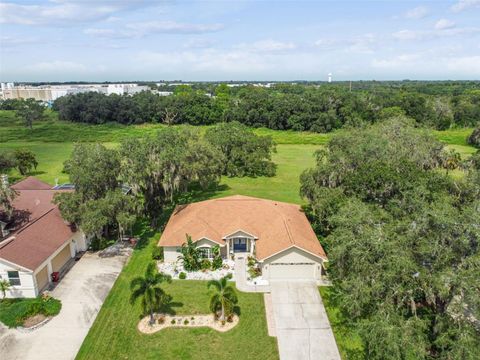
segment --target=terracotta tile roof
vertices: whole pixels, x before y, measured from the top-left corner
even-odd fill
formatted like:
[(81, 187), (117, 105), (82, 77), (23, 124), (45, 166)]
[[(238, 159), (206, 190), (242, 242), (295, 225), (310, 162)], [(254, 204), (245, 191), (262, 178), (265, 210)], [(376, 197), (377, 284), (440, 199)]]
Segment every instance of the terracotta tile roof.
[(52, 186), (46, 183), (41, 181), (34, 177), (28, 177), (16, 183), (11, 186), (12, 189), (19, 190), (48, 190), (52, 189)]
[(225, 244), (224, 237), (241, 230), (257, 237), (256, 246), (256, 258), (262, 260), (291, 247), (295, 246), (322, 258), (326, 259), (326, 255), (315, 234), (307, 218), (298, 205), (244, 196), (236, 195), (223, 198), (210, 200), (179, 206), (171, 216), (159, 241), (159, 246), (180, 246), (186, 241), (186, 234), (191, 235), (194, 242), (205, 237), (216, 242), (221, 245)]
[(11, 232), (7, 238), (0, 242), (0, 258), (28, 269), (34, 270), (40, 265), (60, 247), (68, 241), (74, 235), (75, 230), (63, 220), (57, 206), (51, 202), (56, 191), (48, 189), (40, 189), (42, 182), (29, 180), (28, 182), (23, 183), (22, 188), (26, 188), (28, 184), (38, 189), (16, 189), (17, 195), (13, 202), (14, 212), (14, 220), (9, 225)]

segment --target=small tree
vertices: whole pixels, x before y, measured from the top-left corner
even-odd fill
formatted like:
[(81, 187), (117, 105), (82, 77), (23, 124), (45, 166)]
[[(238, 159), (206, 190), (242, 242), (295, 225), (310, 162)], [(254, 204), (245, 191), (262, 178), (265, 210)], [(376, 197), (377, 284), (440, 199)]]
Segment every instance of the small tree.
[(15, 160), (13, 154), (10, 152), (6, 152), (4, 153), (0, 153), (0, 174), (4, 174), (8, 172), (11, 169), (15, 167)]
[(186, 271), (198, 271), (201, 267), (201, 257), (199, 252), (192, 240), (191, 236), (187, 234), (186, 236), (187, 242), (182, 245), (181, 250), (181, 254), (178, 258), (183, 261), (183, 266)]
[(43, 117), (45, 108), (40, 102), (32, 98), (23, 101), (17, 110), (17, 114), (25, 121), (25, 125), (31, 129), (33, 126), (33, 122), (40, 120)]
[(0, 280), (0, 290), (2, 293), (2, 300), (4, 300), (6, 296), (6, 292), (10, 289), (11, 285), (9, 281), (7, 280)]
[(35, 154), (31, 150), (25, 149), (17, 149), (14, 153), (15, 165), (21, 175), (25, 176), (29, 172), (33, 170), (31, 169), (36, 169), (38, 165)]
[(216, 270), (221, 268), (223, 264), (222, 258), (220, 253), (220, 249), (218, 245), (215, 245), (212, 249), (213, 258), (211, 268), (212, 266), (212, 270)]
[(134, 304), (138, 298), (142, 298), (142, 306), (144, 314), (149, 313), (150, 317), (150, 324), (154, 324), (154, 312), (171, 301), (171, 296), (165, 293), (159, 286), (162, 282), (171, 282), (171, 276), (161, 273), (159, 273), (155, 263), (149, 263), (145, 272), (144, 277), (137, 277), (132, 280), (130, 286), (132, 292), (130, 299), (131, 304)]
[(210, 310), (217, 315), (220, 310), (220, 320), (224, 321), (226, 316), (233, 314), (234, 307), (238, 302), (238, 300), (235, 289), (230, 285), (228, 284), (227, 277), (224, 277), (219, 280), (210, 280), (207, 285), (209, 289), (214, 286), (216, 293), (212, 297), (210, 303)]

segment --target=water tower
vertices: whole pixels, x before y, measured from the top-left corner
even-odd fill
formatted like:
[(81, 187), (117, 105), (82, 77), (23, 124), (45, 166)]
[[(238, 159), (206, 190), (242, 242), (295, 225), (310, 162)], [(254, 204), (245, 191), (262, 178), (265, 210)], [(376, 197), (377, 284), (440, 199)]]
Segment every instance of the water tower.
[(332, 73), (328, 73), (328, 83), (331, 83), (332, 81)]

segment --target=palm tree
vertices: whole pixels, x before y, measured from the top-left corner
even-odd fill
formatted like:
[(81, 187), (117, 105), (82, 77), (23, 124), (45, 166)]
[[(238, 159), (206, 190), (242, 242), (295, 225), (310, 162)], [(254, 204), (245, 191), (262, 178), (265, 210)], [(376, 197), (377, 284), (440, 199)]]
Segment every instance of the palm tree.
[(210, 303), (210, 310), (216, 315), (220, 309), (221, 313), (220, 320), (224, 321), (226, 315), (232, 315), (234, 307), (238, 302), (238, 300), (235, 289), (227, 283), (227, 277), (224, 277), (219, 280), (210, 280), (207, 285), (209, 289), (212, 285), (216, 290), (216, 293), (212, 297)]
[(11, 285), (9, 281), (7, 280), (0, 280), (0, 291), (1, 291), (3, 296), (2, 300), (5, 299), (6, 295), (6, 291), (8, 291), (10, 289)]
[(155, 310), (159, 309), (171, 300), (171, 296), (165, 293), (158, 285), (164, 281), (170, 283), (171, 281), (171, 276), (161, 273), (159, 273), (155, 263), (151, 262), (147, 267), (144, 277), (138, 277), (132, 280), (130, 285), (132, 293), (130, 300), (131, 304), (134, 304), (138, 298), (142, 298), (142, 306), (144, 314), (149, 313), (150, 315), (150, 324), (153, 324), (154, 320), (153, 314)]

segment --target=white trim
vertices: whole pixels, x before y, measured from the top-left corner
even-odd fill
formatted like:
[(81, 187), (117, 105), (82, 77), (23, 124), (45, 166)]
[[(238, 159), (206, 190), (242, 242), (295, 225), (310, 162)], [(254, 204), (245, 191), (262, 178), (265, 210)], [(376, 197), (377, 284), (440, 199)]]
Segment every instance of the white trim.
[(271, 255), (260, 260), (258, 261), (262, 262), (274, 256), (282, 253), (290, 249), (295, 248), (303, 251), (322, 260), (323, 261), (328, 262), (328, 259), (322, 257), (296, 245), (293, 245), (289, 247), (275, 253)]
[(34, 270), (30, 269), (27, 268), (19, 265), (15, 263), (9, 261), (3, 258), (0, 258), (0, 262), (2, 262), (8, 266), (17, 267), (27, 272), (30, 272), (34, 273)]
[(258, 239), (258, 237), (252, 234), (241, 229), (239, 229), (223, 237), (222, 239), (226, 240), (227, 239), (235, 237), (240, 237), (238, 236), (234, 236), (236, 233), (241, 232), (249, 236), (253, 239), (256, 240)]
[(219, 243), (218, 242), (206, 237), (203, 237), (196, 240), (193, 240), (193, 242), (194, 244), (202, 240), (206, 240), (211, 242), (221, 247), (223, 247), (227, 244), (223, 244)]

